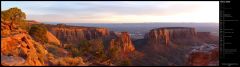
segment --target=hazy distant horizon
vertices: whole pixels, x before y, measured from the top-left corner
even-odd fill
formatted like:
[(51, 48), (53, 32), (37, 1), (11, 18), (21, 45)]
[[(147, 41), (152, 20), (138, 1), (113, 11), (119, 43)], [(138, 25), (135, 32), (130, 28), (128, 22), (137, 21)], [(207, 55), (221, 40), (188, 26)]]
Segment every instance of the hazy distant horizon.
[[(140, 34), (144, 34), (148, 32), (149, 32), (149, 30), (157, 28), (166, 27), (191, 27), (196, 29), (196, 31), (201, 32), (210, 32), (215, 35), (218, 36), (219, 28), (219, 24), (217, 23), (62, 23), (64, 24), (73, 26), (77, 26), (94, 27), (101, 27), (108, 28), (110, 31), (121, 32), (127, 31), (128, 32), (131, 34), (133, 34), (137, 32), (142, 33)], [(60, 23), (46, 23), (48, 24), (52, 24), (55, 25)]]
[(193, 23), (198, 22), (205, 23), (209, 22), (214, 23), (219, 23), (219, 1), (1, 1), (1, 11), (6, 10), (13, 7), (17, 7), (21, 9), (22, 11), (26, 13), (28, 21), (29, 20), (35, 20), (41, 22), (55, 22), (68, 23), (79, 22), (100, 23), (128, 23), (149, 22), (169, 22), (173, 23), (180, 22), (191, 22)]
[(213, 24), (220, 24), (217, 22), (138, 22), (130, 23), (132, 22), (126, 23), (128, 22), (123, 23), (119, 22), (117, 23), (113, 23), (101, 22), (97, 23), (89, 22), (42, 22), (40, 23), (50, 24), (48, 23), (52, 24), (50, 23), (61, 24), (66, 24), (71, 23), (75, 23), (79, 24), (77, 23), (82, 24), (139, 24), (137, 23), (142, 24), (146, 24), (151, 23), (149, 24), (154, 23), (180, 23), (189, 24), (194, 23), (192, 24), (196, 23), (199, 24), (197, 23), (201, 23), (208, 24), (206, 23)]

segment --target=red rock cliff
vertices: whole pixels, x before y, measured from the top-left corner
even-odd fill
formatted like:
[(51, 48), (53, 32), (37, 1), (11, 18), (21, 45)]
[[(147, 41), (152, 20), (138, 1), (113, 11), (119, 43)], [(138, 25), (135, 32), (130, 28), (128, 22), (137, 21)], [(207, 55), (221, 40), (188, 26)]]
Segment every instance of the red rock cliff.
[[(1, 21), (1, 30), (5, 30), (6, 31), (1, 31), (1, 33), (6, 33), (7, 30), (9, 32), (6, 34), (4, 34), (4, 37), (1, 37), (1, 65), (8, 66), (17, 66), (34, 65), (39, 66), (44, 65), (44, 61), (42, 60), (48, 52), (41, 43), (40, 45), (39, 43), (34, 41), (26, 31), (26, 30), (19, 29), (17, 26), (13, 26), (9, 23), (4, 22), (6, 21)], [(0, 35), (3, 36), (3, 34)]]
[(48, 42), (55, 43), (56, 45), (60, 45), (62, 43), (59, 41), (60, 40), (56, 38), (53, 34), (48, 31), (47, 30), (46, 36), (48, 40)]
[[(48, 30), (46, 34), (45, 34), (49, 43), (51, 43), (49, 42), (53, 43), (57, 45), (60, 45), (61, 43), (58, 38), (57, 38), (50, 32)], [(36, 24), (43, 24), (39, 22), (34, 20), (27, 20), (28, 25), (30, 26)]]
[(119, 54), (122, 55), (118, 57), (127, 57), (129, 53), (133, 52), (134, 50), (135, 52), (135, 48), (131, 40), (128, 32), (121, 32), (121, 33), (116, 39), (112, 39), (110, 42), (110, 49), (116, 48), (120, 51)]
[(163, 44), (167, 45), (170, 44), (172, 42), (176, 42), (180, 40), (183, 41), (195, 39), (196, 35), (195, 29), (194, 28), (182, 27), (167, 27), (163, 28), (159, 28), (150, 30), (150, 32), (149, 33), (145, 35), (145, 39), (149, 40), (148, 41), (148, 43), (157, 44), (165, 43)]
[(219, 49), (217, 45), (213, 44), (204, 44), (200, 46), (197, 46), (191, 51), (190, 52), (187, 56), (187, 65), (194, 66), (217, 66), (219, 63)]
[(98, 38), (105, 37), (109, 35), (109, 32), (107, 28), (101, 28), (91, 27), (75, 26), (70, 26), (62, 24), (57, 24), (59, 25), (46, 25), (49, 31), (54, 35), (60, 40), (61, 40), (62, 43), (69, 43), (78, 44), (80, 40), (88, 40)]
[[(28, 34), (24, 34), (24, 33), (22, 34), (18, 34), (11, 36), (3, 38), (1, 38), (1, 54), (3, 54), (3, 56), (8, 57), (9, 57), (8, 59), (6, 58), (1, 59), (3, 60), (1, 64), (6, 65), (44, 65), (43, 61), (39, 60), (44, 58), (43, 57), (49, 52), (42, 46), (42, 45), (38, 43), (31, 39), (31, 38)], [(16, 62), (19, 64), (14, 64), (10, 62), (12, 58), (13, 61), (14, 59), (14, 57), (19, 57), (23, 59), (25, 61), (21, 63), (20, 62)]]

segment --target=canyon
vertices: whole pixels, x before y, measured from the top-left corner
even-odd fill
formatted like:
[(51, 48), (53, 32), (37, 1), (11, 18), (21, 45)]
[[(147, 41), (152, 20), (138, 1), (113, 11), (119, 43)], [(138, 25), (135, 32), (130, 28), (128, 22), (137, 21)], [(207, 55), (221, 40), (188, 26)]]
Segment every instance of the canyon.
[[(195, 66), (204, 65), (211, 65), (211, 63), (213, 63), (212, 65), (216, 65), (218, 60), (216, 59), (212, 61), (205, 60), (201, 60), (207, 63), (202, 63), (196, 59), (201, 58), (207, 56), (214, 56), (214, 57), (209, 57), (206, 59), (210, 59), (214, 58), (216, 54), (219, 51), (215, 51), (215, 54), (202, 53), (196, 52), (188, 53), (189, 51), (193, 51), (197, 49), (191, 49), (191, 47), (196, 46), (201, 46), (201, 44), (206, 43), (211, 43), (218, 44), (216, 40), (217, 38), (213, 36), (210, 35), (210, 33), (204, 32), (196, 32), (194, 28), (186, 27), (167, 27), (152, 29), (149, 33), (145, 34), (144, 38), (134, 41), (130, 38), (130, 36), (128, 32), (121, 32), (117, 33), (113, 31), (110, 31), (106, 28), (91, 27), (77, 26), (73, 26), (61, 24), (55, 25), (45, 24), (48, 30), (48, 31), (46, 35), (48, 40), (49, 41), (54, 43), (60, 46), (64, 46), (64, 44), (70, 44), (77, 45), (80, 43), (79, 40), (88, 40), (99, 39), (104, 42), (104, 48), (107, 53), (113, 49), (119, 49), (118, 54), (118, 60), (121, 59), (125, 59), (130, 57), (130, 55), (137, 51), (141, 52), (144, 56), (137, 58), (139, 59), (131, 59), (132, 65), (149, 65), (153, 66), (157, 65), (181, 65), (191, 65)], [(12, 59), (15, 59), (10, 56), (9, 56), (4, 52), (12, 51), (12, 48), (8, 48), (7, 44), (11, 43), (15, 43), (15, 40), (22, 42), (26, 42), (21, 40), (32, 40), (30, 36), (25, 32), (27, 34), (16, 34), (16, 35), (1, 39), (2, 43), (1, 45), (2, 47), (2, 57), (8, 57)], [(34, 59), (30, 60), (25, 59), (20, 56), (20, 60), (17, 63), (13, 64), (9, 64), (9, 62), (3, 61), (2, 65), (26, 65), (30, 64), (35, 65), (47, 65), (45, 64), (39, 60)], [(30, 51), (33, 56), (36, 53), (32, 48), (34, 48), (35, 47), (30, 47)], [(36, 42), (32, 42), (38, 44), (26, 43), (29, 45), (40, 45), (40, 44)], [(46, 55), (47, 51), (47, 49), (46, 48), (42, 55)], [(102, 65), (112, 65), (107, 63), (103, 64), (99, 64)], [(32, 61), (37, 62), (35, 63), (28, 63)], [(110, 61), (110, 63), (114, 63), (116, 61)], [(26, 47), (22, 47), (22, 49), (26, 49)], [(94, 65), (100, 65), (96, 63), (95, 63)], [(66, 52), (68, 53), (69, 52), (65, 50), (65, 54)], [(12, 39), (14, 38), (18, 38), (19, 39)], [(13, 53), (18, 55), (18, 53)], [(149, 62), (148, 60), (153, 60)], [(4, 25), (1, 27), (4, 28)], [(207, 36), (208, 37), (203, 37), (203, 36)], [(43, 48), (38, 48), (41, 49), (45, 49)], [(17, 60), (17, 57), (14, 58)], [(19, 32), (23, 32), (25, 31), (21, 31)], [(37, 58), (39, 57), (35, 57), (33, 58)], [(184, 56), (187, 55), (188, 57)], [(63, 51), (64, 53), (64, 48)], [(206, 49), (201, 49), (204, 50)]]
[(194, 28), (184, 27), (165, 27), (163, 28), (159, 28), (150, 30), (150, 32), (149, 33), (145, 35), (145, 37), (148, 41), (148, 43), (156, 44), (160, 44), (164, 43), (166, 46), (172, 43), (173, 42), (178, 42), (183, 43), (183, 41), (188, 42), (192, 42), (195, 38), (196, 40), (196, 33)]
[[(4, 66), (218, 66), (219, 60), (219, 47), (218, 36), (214, 36), (209, 32), (202, 32), (196, 31), (195, 27), (161, 27), (153, 28), (146, 33), (143, 38), (135, 39), (132, 38), (130, 33), (128, 33), (132, 31), (125, 31), (117, 32), (108, 29), (110, 28), (102, 27), (76, 26), (63, 24), (47, 24), (43, 23), (33, 20), (28, 20), (21, 18), (19, 19), (27, 22), (17, 21), (13, 21), (5, 18), (1, 18), (1, 65)], [(26, 29), (21, 27), (25, 24)], [(29, 32), (35, 32), (36, 36), (35, 34)], [(6, 17), (4, 14), (2, 17)]]
[(117, 53), (119, 54), (118, 58), (119, 57), (122, 59), (127, 58), (125, 57), (129, 55), (127, 54), (133, 53), (131, 52), (135, 51), (135, 49), (134, 45), (131, 40), (128, 32), (121, 32), (121, 33), (117, 38), (113, 39), (111, 39), (109, 47), (109, 50), (114, 49), (118, 49), (121, 51)]
[[(146, 55), (141, 59), (139, 59), (135, 62), (133, 62), (137, 65), (144, 65), (163, 66), (168, 65), (166, 66), (171, 66), (171, 65), (175, 66), (175, 65), (179, 66), (187, 64), (185, 62), (193, 61), (193, 57), (196, 58), (195, 55), (191, 55), (190, 56), (191, 59), (190, 59), (183, 55), (189, 55), (189, 52), (193, 50), (192, 47), (196, 46), (200, 46), (207, 43), (210, 44), (217, 46), (218, 43), (217, 38), (209, 33), (203, 32), (198, 32), (194, 30), (196, 29), (189, 27), (161, 27), (163, 28), (158, 28), (150, 30), (150, 32), (145, 35), (144, 39), (134, 41), (137, 46), (137, 50), (142, 52)], [(199, 55), (205, 54), (203, 53), (199, 53)], [(198, 63), (194, 64), (191, 65), (198, 65)], [(215, 41), (213, 42), (208, 42), (210, 41)], [(147, 61), (149, 62), (147, 64), (146, 61)], [(216, 53), (213, 55), (217, 55)], [(201, 50), (206, 50), (204, 49), (203, 49)], [(217, 51), (216, 51), (214, 52), (219, 52)], [(148, 60), (153, 60), (151, 61)]]
[(109, 32), (107, 28), (102, 28), (90, 27), (72, 26), (68, 26), (64, 24), (59, 24), (57, 25), (46, 25), (46, 26), (51, 33), (53, 33), (53, 35), (54, 35), (60, 40), (61, 40), (62, 43), (66, 43), (77, 44), (79, 43), (79, 40), (87, 40), (99, 38), (105, 37), (109, 35)]
[[(131, 61), (135, 64), (132, 65), (141, 65), (140, 63), (150, 59), (156, 59), (155, 56), (157, 56), (161, 55), (159, 59), (166, 59), (170, 60), (165, 62), (161, 61), (159, 63), (157, 59), (156, 61), (158, 62), (153, 61), (147, 63), (151, 63), (153, 62), (158, 64), (148, 64), (151, 65), (185, 65), (185, 62), (189, 62), (185, 56), (189, 54), (187, 53), (192, 50), (191, 47), (196, 46), (202, 45), (203, 43), (207, 43), (218, 44), (218, 42), (216, 36), (212, 36), (209, 32), (197, 32), (194, 28), (188, 27), (167, 27), (157, 28), (150, 30), (150, 32), (146, 34), (145, 35), (144, 39), (140, 40), (142, 39), (133, 42), (130, 37), (128, 32), (117, 32), (109, 31), (109, 30), (105, 28), (101, 28), (102, 29), (101, 31), (95, 30), (100, 28), (97, 28), (93, 29), (95, 27), (91, 27), (75, 26), (62, 25), (61, 30), (59, 29), (59, 25), (54, 25), (56, 26), (51, 25), (49, 29), (53, 31), (52, 33), (58, 32), (59, 33), (53, 34), (55, 35), (62, 41), (69, 41), (64, 39), (71, 39), (70, 42), (76, 41), (77, 42), (78, 38), (88, 40), (99, 38), (101, 38), (103, 41), (109, 43), (106, 45), (107, 49), (117, 48), (120, 50), (118, 58), (127, 58), (123, 56), (127, 56), (130, 52), (135, 51), (139, 51), (146, 55), (141, 58), (137, 58), (139, 59)], [(73, 30), (77, 30), (75, 29), (82, 29), (89, 30), (89, 31), (76, 31), (78, 32), (84, 33), (85, 34), (75, 34), (77, 32)], [(140, 44), (134, 43), (138, 41), (139, 41), (143, 42)], [(73, 31), (59, 32), (60, 31), (65, 31), (67, 30), (72, 30)], [(63, 38), (63, 36), (68, 36), (68, 38)], [(93, 33), (85, 33), (87, 32), (88, 32), (91, 31)], [(97, 33), (99, 34), (94, 34), (93, 32)], [(142, 45), (140, 47), (136, 47), (140, 45)], [(142, 63), (142, 64), (147, 65), (149, 65), (145, 63), (146, 64)], [(213, 42), (208, 42), (210, 41), (215, 41)], [(81, 37), (78, 36), (83, 36)], [(108, 40), (106, 41), (103, 40)], [(175, 57), (172, 56), (177, 56)], [(180, 61), (185, 61), (183, 62)]]

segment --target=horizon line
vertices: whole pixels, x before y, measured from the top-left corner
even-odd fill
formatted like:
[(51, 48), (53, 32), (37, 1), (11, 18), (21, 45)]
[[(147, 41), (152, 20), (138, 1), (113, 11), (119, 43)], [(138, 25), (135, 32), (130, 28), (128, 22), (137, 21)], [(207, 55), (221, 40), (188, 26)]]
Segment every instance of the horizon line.
[(131, 23), (129, 24), (134, 23), (132, 24), (137, 23), (215, 23), (219, 24), (219, 22), (128, 22), (130, 23), (122, 22), (123, 23), (117, 22), (112, 23), (106, 22), (98, 22), (100, 23), (92, 22), (40, 22), (43, 23), (83, 23), (96, 24), (127, 24)]

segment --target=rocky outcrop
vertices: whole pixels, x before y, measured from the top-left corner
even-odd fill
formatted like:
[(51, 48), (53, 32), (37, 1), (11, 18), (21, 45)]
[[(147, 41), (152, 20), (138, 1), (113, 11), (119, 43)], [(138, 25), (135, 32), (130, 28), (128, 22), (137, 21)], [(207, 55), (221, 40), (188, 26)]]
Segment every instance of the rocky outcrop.
[[(144, 53), (144, 57), (139, 59), (140, 62), (135, 62), (135, 64), (144, 65), (151, 65), (155, 66), (164, 65), (179, 65), (181, 66), (185, 64), (186, 63), (186, 59), (185, 56), (190, 49), (193, 45), (198, 45), (199, 42), (196, 40), (198, 40), (196, 30), (195, 32), (195, 28), (187, 27), (164, 27), (162, 28), (158, 28), (150, 30), (150, 32), (145, 35), (144, 39), (141, 40), (139, 40), (143, 42), (139, 42), (135, 41), (136, 44), (134, 45), (138, 45), (140, 46), (136, 49)], [(149, 63), (144, 63), (147, 62)], [(152, 61), (149, 61), (150, 60)]]
[[(61, 43), (58, 38), (57, 38), (50, 32), (48, 30), (46, 34), (45, 34), (47, 38), (48, 42), (53, 44), (60, 45)], [(42, 24), (40, 22), (33, 20), (27, 20), (28, 26), (30, 26), (36, 24)]]
[[(14, 62), (19, 63), (23, 63), (21, 64), (17, 64), (20, 65), (35, 65), (39, 66), (40, 65), (44, 65), (44, 62), (40, 59), (44, 59), (43, 58), (48, 52), (42, 45), (38, 43), (31, 39), (31, 38), (28, 34), (22, 33), (18, 33), (20, 34), (17, 34), (10, 36), (2, 38), (1, 39), (1, 52), (3, 56), (4, 57), (8, 57), (9, 59), (6, 58), (5, 60), (1, 60), (1, 61), (5, 61), (7, 62), (5, 63), (0, 63), (8, 66), (10, 66), (7, 64), (13, 65), (16, 63)], [(12, 59), (17, 59), (17, 58), (21, 60), (25, 59), (24, 60), (26, 61), (22, 61), (16, 62), (17, 61), (10, 63), (6, 61), (9, 61)]]
[(219, 38), (218, 37), (213, 35), (209, 32), (197, 32), (197, 36), (198, 40), (206, 43), (217, 44), (219, 44), (219, 39), (218, 41)]
[(99, 38), (108, 36), (109, 34), (109, 32), (107, 28), (101, 28), (91, 27), (75, 26), (70, 26), (62, 24), (57, 24), (59, 25), (46, 25), (49, 31), (54, 35), (63, 43), (69, 43), (78, 44), (80, 40), (87, 40)]
[(191, 41), (195, 39), (196, 37), (196, 33), (194, 28), (182, 27), (165, 27), (163, 28), (159, 28), (150, 30), (150, 32), (145, 35), (145, 39), (149, 40), (148, 41), (148, 43), (155, 44), (163, 44), (168, 45), (172, 43), (173, 42), (180, 42), (187, 41), (191, 40)]
[(21, 57), (7, 56), (1, 54), (1, 65), (6, 66), (17, 66), (22, 64), (26, 61)]
[(187, 65), (194, 66), (217, 66), (219, 63), (219, 49), (217, 45), (213, 44), (204, 44), (200, 46), (193, 47), (193, 50), (189, 52), (191, 53), (187, 54)]
[(131, 40), (128, 32), (121, 32), (120, 37), (119, 35), (116, 39), (112, 39), (110, 42), (110, 49), (114, 49), (115, 48), (119, 49), (120, 53), (120, 55), (124, 55), (125, 56), (130, 53), (134, 51), (135, 49), (135, 48)]
[(18, 27), (19, 25), (13, 23), (9, 21), (5, 21), (1, 19), (1, 37), (7, 37), (7, 36), (16, 34), (21, 33), (27, 33), (27, 31), (23, 30)]
[(5, 34), (1, 34), (1, 64), (5, 66), (17, 66), (34, 65), (38, 66), (45, 65), (43, 60), (45, 56), (48, 52), (44, 47), (42, 44), (40, 44), (32, 39), (26, 30), (20, 29), (18, 25), (11, 22), (6, 21), (2, 20), (1, 21), (1, 30), (5, 30), (0, 32)]
[[(64, 59), (61, 59), (55, 63), (62, 65), (74, 65), (72, 66), (81, 65), (85, 65), (82, 58), (81, 57), (73, 58), (70, 56), (68, 56), (68, 51), (63, 48), (59, 46), (57, 46), (51, 43), (39, 42), (34, 41), (27, 31), (30, 26), (34, 24), (41, 24), (35, 21), (29, 21), (25, 22), (26, 18), (26, 16), (24, 12), (21, 12), (21, 10), (17, 8), (11, 8), (8, 10), (2, 11), (3, 15), (1, 15), (1, 66), (43, 66), (52, 65), (49, 63), (53, 60), (58, 60), (59, 57)], [(49, 32), (46, 33), (48, 34), (39, 34), (42, 35), (47, 35), (47, 38), (49, 42), (54, 42), (52, 43), (60, 44), (60, 41), (53, 35)], [(51, 48), (55, 48), (50, 52), (49, 52), (45, 49), (52, 45), (54, 45), (55, 46)], [(60, 55), (58, 56), (52, 54), (56, 52), (59, 52), (56, 54)], [(97, 31), (102, 31), (101, 29)], [(107, 33), (103, 33), (103, 35), (105, 34)], [(53, 50), (56, 49), (59, 49), (57, 50)], [(66, 57), (67, 55), (67, 59)]]
[(54, 44), (58, 45), (62, 44), (60, 42), (51, 32), (47, 31), (46, 36), (48, 40), (48, 42), (54, 43)]

